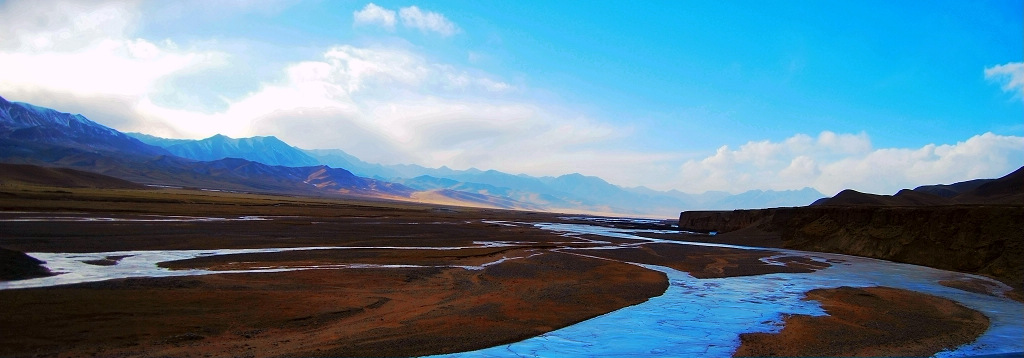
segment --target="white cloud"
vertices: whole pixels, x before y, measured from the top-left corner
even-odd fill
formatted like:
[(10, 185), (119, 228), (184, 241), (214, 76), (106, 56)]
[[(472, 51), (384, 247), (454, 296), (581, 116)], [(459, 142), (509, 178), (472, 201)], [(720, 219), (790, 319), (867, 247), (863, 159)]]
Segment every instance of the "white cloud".
[[(407, 48), (340, 45), (325, 49), (318, 56), (282, 65), (275, 80), (266, 80), (246, 94), (223, 99), (225, 106), (201, 112), (157, 101), (159, 91), (178, 91), (168, 84), (227, 65), (229, 58), (213, 41), (207, 49), (186, 48), (170, 41), (139, 38), (133, 33), (141, 17), (137, 2), (57, 2), (7, 1), (0, 4), (0, 96), (82, 114), (123, 131), (140, 131), (163, 136), (197, 138), (219, 133), (232, 136), (277, 135), (289, 143), (306, 148), (340, 148), (371, 162), (492, 169), (538, 175), (557, 175), (574, 172), (600, 176), (614, 183), (698, 192), (707, 190), (796, 189), (810, 185), (829, 195), (846, 187), (887, 194), (904, 187), (1003, 175), (1023, 163), (1024, 138), (982, 134), (960, 143), (907, 148), (874, 149), (867, 135), (823, 132), (816, 136), (798, 134), (781, 141), (753, 141), (735, 148), (724, 146), (708, 157), (686, 161), (680, 153), (619, 150), (614, 147), (632, 134), (630, 127), (599, 121), (575, 111), (522, 96), (529, 89), (513, 85), (487, 72), (438, 62)], [(398, 13), (404, 26), (449, 36), (459, 29), (442, 15), (409, 6)], [(1020, 91), (1020, 64), (1006, 64), (985, 70), (987, 78), (1009, 78), (1003, 87)], [(369, 11), (367, 24), (393, 25), (395, 12), (369, 5), (353, 14)]]
[[(349, 46), (340, 46), (328, 49), (320, 60), (297, 63), (286, 68), (287, 80), (266, 86), (246, 100), (233, 104), (223, 116), (227, 118), (252, 118), (251, 125), (233, 124), (231, 128), (245, 128), (247, 132), (236, 135), (276, 134), (301, 146), (313, 148), (343, 148), (365, 160), (389, 163), (413, 162), (433, 166), (446, 165), (460, 167), (481, 166), (499, 163), (512, 155), (530, 152), (535, 155), (558, 147), (556, 138), (566, 145), (599, 141), (615, 131), (585, 119), (565, 120), (551, 109), (507, 96), (512, 86), (489, 76), (449, 65), (432, 62), (413, 52), (391, 48), (364, 48)], [(298, 113), (313, 110), (320, 114), (334, 111), (334, 119)], [(553, 139), (545, 143), (537, 139), (545, 136)], [(243, 113), (235, 113), (241, 108), (253, 108)], [(202, 119), (208, 123), (216, 120)]]
[(435, 32), (445, 37), (450, 36), (458, 32), (459, 28), (442, 14), (430, 11), (424, 11), (416, 6), (410, 6), (399, 9), (399, 14), (404, 26), (418, 29), (424, 32)]
[(353, 12), (354, 22), (354, 26), (363, 25), (380, 25), (390, 30), (394, 30), (396, 21), (396, 12), (379, 6), (370, 2), (361, 10)]
[[(416, 6), (402, 7), (397, 13), (403, 25), (408, 28), (416, 29), (424, 33), (433, 32), (445, 37), (453, 35), (460, 31), (459, 27), (442, 14), (436, 12), (423, 10)], [(353, 26), (370, 25), (378, 25), (390, 30), (394, 30), (396, 21), (396, 11), (379, 6), (373, 3), (369, 3), (363, 9), (353, 12), (354, 21)]]
[(43, 2), (23, 1), (9, 1), (0, 4), (0, 33), (4, 34), (0, 39), (0, 48), (7, 50), (14, 50), (38, 52), (58, 50), (63, 51), (79, 49), (92, 46), (98, 41), (110, 37), (118, 37), (133, 27), (138, 18), (138, 3), (130, 1), (114, 2), (97, 2), (53, 1)]
[(780, 142), (763, 141), (747, 143), (735, 150), (723, 145), (715, 154), (699, 160), (690, 160), (680, 166), (676, 181), (683, 191), (698, 192), (717, 190), (739, 192), (754, 189), (768, 189), (783, 190), (812, 187), (827, 195), (849, 188), (872, 193), (892, 194), (900, 189), (929, 184), (949, 183), (979, 178), (990, 178), (1004, 175), (1020, 167), (1024, 160), (1024, 137), (1004, 136), (988, 133), (974, 136), (965, 141), (954, 144), (931, 144), (918, 148), (891, 148), (873, 149), (866, 134), (838, 134), (826, 131), (814, 138), (800, 133)]
[[(125, 131), (140, 131), (163, 136), (198, 138), (218, 133), (234, 136), (277, 135), (295, 145), (310, 148), (342, 148), (368, 161), (508, 169), (560, 174), (565, 162), (531, 160), (539, 157), (579, 161), (584, 146), (600, 144), (627, 131), (582, 117), (572, 112), (516, 97), (518, 88), (482, 71), (432, 61), (414, 51), (402, 48), (337, 46), (324, 50), (320, 57), (292, 63), (281, 69), (280, 80), (265, 83), (246, 95), (226, 99), (222, 109), (202, 111), (169, 106), (156, 100), (159, 91), (166, 91), (171, 79), (225, 63), (226, 55), (218, 52), (187, 50), (169, 41), (156, 41), (135, 37), (132, 32), (141, 17), (137, 3), (126, 2), (64, 3), (8, 2), (0, 5), (0, 26), (16, 35), (3, 37), (0, 49), (0, 91), (5, 97), (84, 114), (97, 121)], [(414, 27), (443, 34), (455, 33), (455, 26), (438, 14), (408, 7), (404, 18)], [(362, 12), (381, 10), (368, 5)]]
[(106, 123), (146, 122), (130, 109), (158, 86), (159, 82), (173, 75), (224, 65), (226, 56), (220, 52), (187, 50), (170, 41), (152, 41), (130, 36), (140, 17), (138, 3), (128, 1), (101, 2), (31, 1), (10, 1), (0, 4), (0, 33), (11, 35), (0, 37), (0, 92), (5, 96), (42, 105), (57, 106), (66, 111), (86, 112), (88, 108), (113, 117), (104, 119)]
[(990, 80), (998, 82), (1002, 84), (1002, 89), (1007, 92), (1014, 93), (1019, 98), (1024, 99), (1024, 62), (1013, 62), (986, 68), (984, 71), (985, 77)]

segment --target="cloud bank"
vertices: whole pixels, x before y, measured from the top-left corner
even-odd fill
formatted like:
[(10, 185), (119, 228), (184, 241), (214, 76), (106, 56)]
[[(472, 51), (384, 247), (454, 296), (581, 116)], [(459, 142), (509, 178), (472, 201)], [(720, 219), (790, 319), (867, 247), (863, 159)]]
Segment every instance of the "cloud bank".
[[(646, 150), (630, 126), (592, 117), (570, 106), (537, 100), (528, 84), (514, 83), (491, 73), (430, 58), (413, 47), (337, 44), (320, 49), (314, 56), (282, 65), (272, 77), (237, 98), (223, 98), (223, 108), (200, 110), (163, 103), (157, 99), (169, 91), (188, 98), (188, 90), (173, 87), (180, 80), (222, 70), (241, 57), (212, 41), (204, 47), (184, 46), (167, 39), (145, 39), (135, 34), (144, 17), (137, 2), (53, 2), (9, 1), (0, 5), (0, 96), (77, 113), (117, 129), (178, 138), (200, 138), (219, 133), (235, 137), (272, 134), (302, 148), (339, 148), (370, 162), (490, 169), (535, 175), (559, 175), (575, 172), (599, 176), (615, 184), (697, 192), (716, 190), (739, 192), (754, 189), (798, 189), (809, 186), (830, 195), (845, 188), (889, 194), (901, 188), (1004, 175), (1024, 164), (1024, 138), (985, 133), (954, 143), (938, 143), (916, 148), (874, 148), (867, 133), (797, 134), (780, 141), (751, 141), (736, 148), (723, 146), (713, 153), (700, 154)], [(406, 27), (443, 36), (459, 33), (458, 27), (442, 15), (411, 6), (392, 11), (371, 3), (353, 13), (353, 26)], [(1021, 92), (1021, 63), (1010, 63), (985, 69), (985, 77), (1003, 84), (1003, 90)]]
[(1002, 89), (1007, 92), (1012, 93), (1019, 99), (1024, 100), (1024, 62), (1013, 62), (989, 67), (984, 70), (985, 77), (990, 80), (1001, 83)]
[(815, 137), (799, 134), (780, 142), (763, 141), (749, 142), (736, 149), (725, 146), (720, 147), (715, 154), (704, 158), (686, 161), (679, 169), (678, 181), (698, 190), (718, 190), (734, 192), (756, 189), (786, 190), (812, 187), (827, 195), (832, 195), (846, 188), (881, 194), (891, 194), (900, 189), (929, 184), (949, 183), (979, 178), (993, 178), (1007, 174), (1024, 164), (1024, 137), (1007, 136), (985, 133), (954, 144), (931, 144), (918, 148), (873, 148), (867, 134), (841, 134), (825, 131)]

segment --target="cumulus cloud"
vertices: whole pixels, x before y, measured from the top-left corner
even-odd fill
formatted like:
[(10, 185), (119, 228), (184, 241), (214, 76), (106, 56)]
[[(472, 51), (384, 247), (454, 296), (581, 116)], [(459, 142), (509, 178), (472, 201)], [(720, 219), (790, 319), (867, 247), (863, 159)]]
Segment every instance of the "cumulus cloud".
[(400, 8), (399, 14), (404, 26), (418, 29), (424, 32), (435, 32), (445, 37), (450, 36), (458, 32), (459, 28), (452, 22), (448, 20), (445, 16), (439, 13), (430, 11), (424, 11), (416, 6)]
[(800, 133), (780, 142), (763, 141), (746, 143), (736, 150), (723, 145), (712, 156), (687, 161), (680, 166), (677, 182), (689, 191), (721, 190), (735, 192), (756, 189), (788, 190), (812, 186), (828, 196), (847, 188), (880, 194), (892, 194), (901, 189), (927, 184), (949, 183), (971, 179), (1002, 176), (1018, 168), (1024, 161), (1024, 137), (1007, 136), (985, 133), (954, 144), (931, 144), (918, 148), (873, 148), (866, 134), (838, 134), (826, 131), (814, 138)]
[(84, 112), (89, 108), (97, 109), (96, 113), (111, 115), (105, 122), (118, 124), (145, 121), (126, 109), (144, 98), (164, 79), (175, 74), (187, 73), (224, 64), (226, 56), (220, 52), (185, 49), (170, 41), (154, 41), (130, 36), (140, 18), (138, 3), (128, 1), (106, 2), (78, 2), (56, 1), (50, 2), (10, 1), (0, 4), (0, 32), (5, 34), (0, 40), (0, 93), (6, 96), (43, 105), (58, 106), (64, 110)]
[(396, 19), (396, 12), (379, 6), (370, 2), (363, 9), (353, 12), (354, 22), (354, 26), (363, 25), (379, 25), (393, 31), (395, 27)]
[[(321, 59), (292, 64), (285, 71), (286, 79), (278, 83), (265, 85), (261, 90), (234, 104), (225, 112), (209, 115), (165, 114), (184, 130), (194, 129), (228, 131), (236, 135), (275, 134), (297, 145), (312, 148), (343, 148), (365, 160), (387, 163), (415, 162), (423, 165), (464, 167), (494, 165), (518, 155), (537, 155), (560, 147), (601, 141), (623, 131), (586, 119), (564, 119), (556, 110), (507, 95), (514, 87), (490, 76), (431, 61), (411, 51), (391, 48), (364, 48), (345, 45), (332, 48), (324, 52)], [(246, 123), (232, 123), (221, 126), (195, 126), (196, 123), (230, 123), (234, 118), (247, 118)]]
[(985, 77), (990, 80), (1001, 83), (1002, 89), (1007, 92), (1014, 93), (1016, 97), (1024, 100), (1024, 62), (1013, 62), (989, 67), (984, 70)]
[[(1003, 175), (1023, 163), (1024, 138), (985, 133), (959, 143), (930, 145), (919, 148), (873, 148), (868, 135), (823, 132), (815, 136), (798, 134), (780, 141), (753, 141), (737, 147), (723, 146), (713, 154), (690, 160), (681, 153), (621, 150), (615, 146), (631, 139), (632, 128), (591, 118), (572, 109), (522, 96), (530, 90), (479, 70), (435, 61), (410, 48), (338, 45), (323, 49), (315, 56), (280, 66), (273, 80), (253, 81), (259, 85), (234, 98), (223, 98), (225, 106), (201, 111), (157, 101), (161, 91), (174, 91), (173, 82), (222, 68), (233, 59), (215, 49), (188, 48), (167, 40), (139, 38), (134, 32), (142, 16), (137, 3), (128, 1), (101, 2), (7, 1), (0, 5), (0, 96), (82, 114), (117, 129), (181, 138), (200, 138), (218, 133), (233, 136), (274, 135), (303, 148), (340, 148), (368, 161), (389, 164), (404, 163), (461, 168), (474, 167), (540, 175), (557, 175), (574, 172), (600, 176), (614, 183), (698, 192), (707, 190), (798, 189), (809, 185), (829, 195), (846, 187), (887, 194), (904, 187)], [(409, 7), (397, 12), (371, 4), (352, 14), (360, 24), (391, 26), (400, 18), (404, 26), (447, 36), (458, 32), (458, 28), (440, 14)], [(986, 77), (1005, 80), (1004, 88), (1020, 91), (1020, 64), (1006, 64), (986, 70)]]
[[(416, 6), (402, 7), (397, 12), (403, 26), (421, 31), (425, 33), (431, 32), (446, 37), (456, 34), (460, 31), (459, 27), (440, 13), (436, 12), (423, 10)], [(390, 30), (394, 30), (396, 21), (396, 11), (379, 6), (373, 3), (369, 3), (363, 9), (353, 12), (354, 26), (369, 25), (378, 25)]]

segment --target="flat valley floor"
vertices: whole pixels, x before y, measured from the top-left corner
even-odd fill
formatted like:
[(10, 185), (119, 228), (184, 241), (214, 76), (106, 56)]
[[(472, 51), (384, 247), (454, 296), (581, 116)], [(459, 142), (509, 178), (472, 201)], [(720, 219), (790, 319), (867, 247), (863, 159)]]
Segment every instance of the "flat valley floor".
[[(10, 252), (49, 254), (51, 267), (64, 261), (76, 271), (46, 278), (0, 281), (0, 356), (417, 356), (471, 351), (521, 341), (658, 297), (670, 287), (665, 273), (636, 264), (665, 266), (699, 279), (812, 272), (829, 267), (831, 263), (772, 250), (676, 244), (672, 241), (714, 241), (713, 237), (674, 232), (668, 222), (599, 222), (569, 215), (425, 205), (384, 201), (294, 197), (171, 189), (135, 190), (58, 188), (0, 185), (0, 247)], [(989, 328), (989, 319), (981, 313), (945, 299), (906, 290), (878, 287), (815, 290), (800, 299), (817, 300), (828, 316), (786, 316), (781, 332), (744, 334), (736, 355), (929, 355), (973, 341)], [(660, 242), (547, 230), (543, 225), (601, 225), (644, 230), (646, 236)], [(984, 294), (999, 295), (984, 283), (957, 281)]]

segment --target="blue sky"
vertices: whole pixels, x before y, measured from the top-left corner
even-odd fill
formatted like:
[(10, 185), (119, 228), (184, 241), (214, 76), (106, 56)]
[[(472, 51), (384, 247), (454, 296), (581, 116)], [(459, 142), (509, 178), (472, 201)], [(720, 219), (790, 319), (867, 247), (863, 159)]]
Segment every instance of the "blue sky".
[(417, 2), (397, 1), (162, 1), (146, 2), (0, 1), (0, 43), (0, 96), (79, 113), (118, 129), (173, 137), (202, 138), (218, 132), (232, 136), (275, 135), (302, 148), (340, 148), (368, 161), (500, 170), (535, 175), (556, 175), (574, 172), (600, 176), (615, 184), (687, 191), (815, 188), (828, 195), (845, 188), (889, 194), (903, 187), (1002, 175), (1024, 164), (1024, 83), (1022, 5), (1021, 1), (692, 1), (636, 2), (614, 1)]

